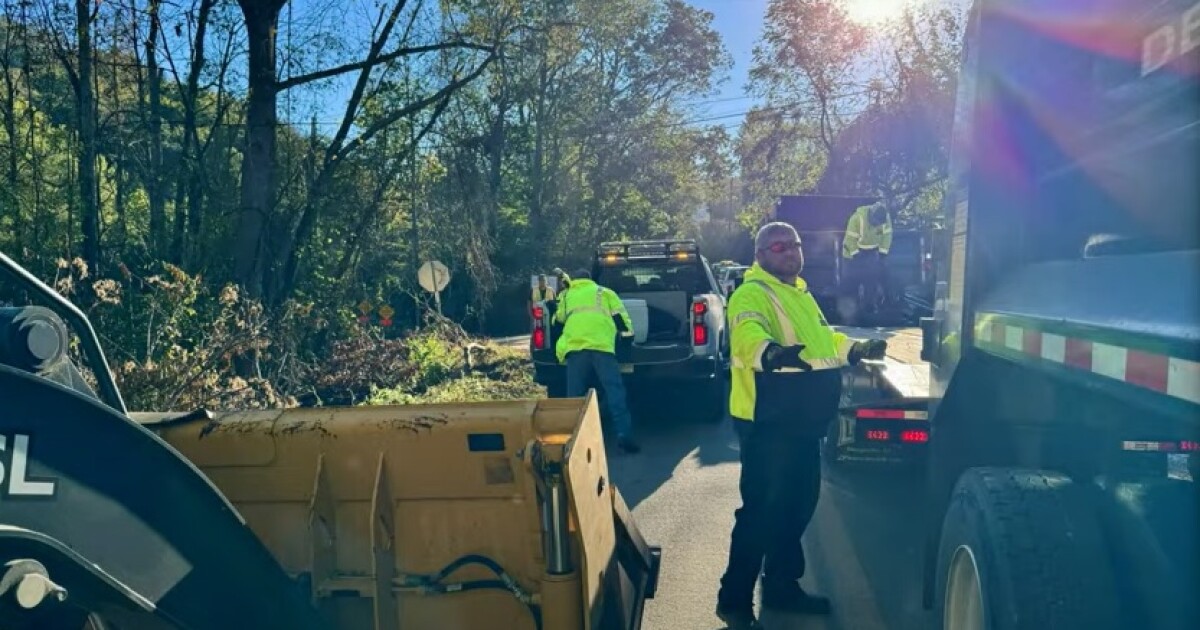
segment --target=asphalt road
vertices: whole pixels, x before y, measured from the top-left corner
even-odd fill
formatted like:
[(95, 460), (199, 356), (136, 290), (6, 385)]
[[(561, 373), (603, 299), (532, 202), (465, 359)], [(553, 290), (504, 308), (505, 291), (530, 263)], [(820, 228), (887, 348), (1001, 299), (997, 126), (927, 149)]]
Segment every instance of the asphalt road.
[[(610, 453), (610, 470), (647, 540), (665, 548), (657, 598), (648, 603), (644, 626), (648, 630), (716, 630), (724, 627), (713, 614), (719, 577), (725, 566), (734, 511), (739, 505), (737, 487), (739, 470), (737, 444), (728, 420), (719, 424), (698, 424), (664, 412), (642, 411), (636, 415), (645, 450), (637, 456)], [(766, 616), (763, 620), (767, 630), (816, 629), (859, 630), (923, 630), (929, 627), (928, 614), (921, 609), (919, 479), (888, 469), (842, 469), (826, 470), (819, 506), (803, 542), (812, 565), (802, 584), (807, 590), (831, 596), (835, 613), (830, 618)]]
[[(687, 416), (686, 402), (669, 396), (650, 404), (644, 392), (631, 391), (635, 421), (644, 451), (635, 456), (609, 452), (610, 472), (629, 505), (646, 540), (665, 548), (657, 598), (647, 603), (643, 627), (647, 630), (719, 630), (725, 627), (713, 614), (719, 579), (725, 567), (734, 510), (740, 505), (737, 488), (739, 471), (737, 441), (728, 419), (720, 423), (701, 423)], [(831, 597), (834, 611), (828, 618), (764, 615), (765, 630), (926, 630), (932, 626), (929, 614), (921, 608), (921, 480), (913, 474), (886, 467), (825, 465), (820, 503), (803, 541), (811, 566), (802, 583), (806, 590)], [(845, 328), (841, 329), (854, 338), (883, 338), (889, 341), (888, 357), (904, 364), (918, 361), (921, 339), (917, 328)], [(527, 345), (527, 335), (497, 340), (514, 348)]]
[[(734, 510), (740, 505), (737, 489), (739, 471), (737, 441), (728, 420), (717, 424), (696, 422), (681, 411), (682, 401), (669, 399), (652, 403), (634, 399), (633, 407), (644, 450), (637, 456), (610, 453), (610, 470), (647, 540), (665, 547), (658, 597), (647, 605), (644, 627), (648, 630), (717, 630), (724, 627), (713, 613), (719, 578), (725, 567)], [(915, 474), (884, 466), (825, 466), (820, 503), (803, 542), (812, 565), (802, 584), (806, 589), (832, 598), (834, 614), (827, 618), (764, 616), (765, 630), (925, 630), (931, 626), (929, 614), (921, 608), (921, 479)], [(889, 357), (906, 364), (917, 360), (920, 347), (919, 329), (845, 329), (854, 338), (876, 337), (889, 339)]]

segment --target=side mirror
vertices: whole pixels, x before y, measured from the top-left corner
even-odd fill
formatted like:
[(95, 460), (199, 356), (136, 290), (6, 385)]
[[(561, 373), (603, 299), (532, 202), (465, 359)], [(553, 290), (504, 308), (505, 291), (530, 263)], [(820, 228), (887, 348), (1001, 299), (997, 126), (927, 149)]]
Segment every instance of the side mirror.
[(939, 340), (938, 338), (939, 328), (937, 319), (932, 317), (922, 317), (920, 320), (920, 326), (922, 333), (922, 343), (920, 355), (921, 360), (927, 362), (931, 362)]

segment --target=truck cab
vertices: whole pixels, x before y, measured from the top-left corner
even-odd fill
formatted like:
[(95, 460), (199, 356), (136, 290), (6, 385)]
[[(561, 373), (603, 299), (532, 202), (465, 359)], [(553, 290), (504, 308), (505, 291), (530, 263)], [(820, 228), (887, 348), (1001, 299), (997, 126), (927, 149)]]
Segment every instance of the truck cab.
[[(690, 239), (602, 243), (597, 250), (593, 262), (592, 274), (597, 283), (614, 291), (623, 301), (633, 320), (634, 336), (631, 343), (617, 342), (617, 356), (633, 396), (641, 389), (652, 395), (660, 395), (664, 387), (689, 389), (689, 398), (701, 405), (704, 416), (720, 419), (727, 405), (727, 357), (728, 339), (725, 314), (726, 301), (696, 243)], [(534, 308), (534, 332), (530, 342), (537, 381), (544, 384), (553, 392), (562, 388), (566, 370), (555, 358), (554, 347), (557, 337), (549, 305)]]

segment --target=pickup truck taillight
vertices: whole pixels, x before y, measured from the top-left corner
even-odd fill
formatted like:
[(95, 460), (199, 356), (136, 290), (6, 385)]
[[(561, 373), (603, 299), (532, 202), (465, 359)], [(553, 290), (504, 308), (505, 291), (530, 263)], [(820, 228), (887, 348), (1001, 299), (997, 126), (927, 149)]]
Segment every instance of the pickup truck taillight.
[(707, 345), (709, 333), (708, 329), (705, 323), (705, 316), (708, 311), (708, 305), (706, 299), (702, 297), (695, 297), (692, 306), (692, 328), (693, 344), (697, 346)]
[(534, 350), (540, 350), (545, 349), (546, 343), (546, 334), (544, 328), (543, 318), (545, 313), (543, 306), (539, 304), (531, 308), (534, 326), (531, 338)]

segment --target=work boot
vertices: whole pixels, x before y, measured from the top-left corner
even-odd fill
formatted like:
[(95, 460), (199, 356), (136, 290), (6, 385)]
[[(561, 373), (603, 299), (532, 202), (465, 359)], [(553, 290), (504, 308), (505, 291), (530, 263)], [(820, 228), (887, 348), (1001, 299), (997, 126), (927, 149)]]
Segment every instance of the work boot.
[(639, 444), (631, 438), (627, 436), (620, 436), (617, 441), (618, 448), (623, 452), (629, 454), (637, 454), (641, 452), (641, 448)]
[(719, 603), (714, 614), (726, 625), (728, 630), (762, 630), (762, 627), (756, 618), (752, 607), (724, 605)]
[(808, 594), (797, 585), (789, 586), (784, 589), (768, 589), (764, 587), (763, 596), (763, 608), (778, 612), (818, 615), (829, 615), (831, 611), (830, 600), (825, 597)]

